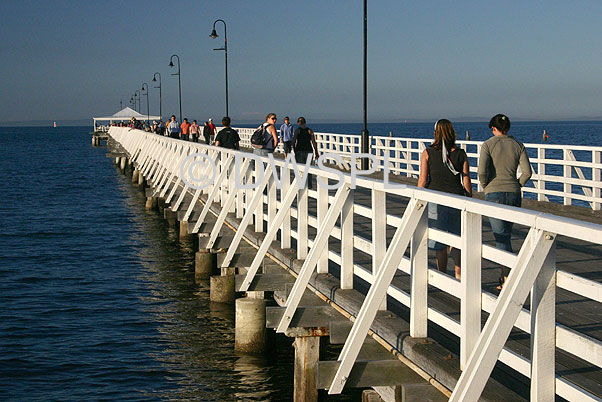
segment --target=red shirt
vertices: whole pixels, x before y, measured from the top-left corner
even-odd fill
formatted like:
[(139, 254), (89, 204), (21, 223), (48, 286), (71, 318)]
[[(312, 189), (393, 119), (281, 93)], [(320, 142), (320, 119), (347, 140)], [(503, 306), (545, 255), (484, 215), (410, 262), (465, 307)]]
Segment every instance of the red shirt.
[(209, 122), (209, 125), (211, 129), (211, 135), (215, 135), (216, 127), (213, 123), (214, 122)]
[(182, 134), (186, 134), (185, 135), (189, 134), (189, 128), (191, 125), (190, 123), (184, 122), (180, 124), (180, 126)]

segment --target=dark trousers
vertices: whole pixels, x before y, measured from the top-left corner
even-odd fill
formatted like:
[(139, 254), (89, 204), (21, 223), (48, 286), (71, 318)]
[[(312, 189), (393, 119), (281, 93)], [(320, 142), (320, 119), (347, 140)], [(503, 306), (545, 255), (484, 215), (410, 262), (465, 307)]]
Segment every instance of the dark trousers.
[[(299, 151), (295, 151), (295, 160), (297, 163), (305, 165), (307, 161), (307, 157), (311, 154), (309, 152)], [(312, 175), (308, 173), (307, 182), (308, 189), (313, 189), (312, 179)]]

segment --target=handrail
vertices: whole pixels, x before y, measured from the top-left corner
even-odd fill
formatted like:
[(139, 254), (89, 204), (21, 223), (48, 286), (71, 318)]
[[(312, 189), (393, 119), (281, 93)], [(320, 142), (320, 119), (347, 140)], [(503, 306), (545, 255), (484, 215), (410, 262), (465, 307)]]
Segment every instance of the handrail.
[[(554, 362), (556, 347), (602, 370), (602, 342), (556, 322), (554, 295), (557, 287), (566, 289), (588, 300), (602, 302), (602, 284), (556, 268), (556, 237), (562, 236), (598, 246), (602, 245), (602, 225), (595, 224), (405, 185), (389, 188), (384, 182), (360, 176), (354, 182), (349, 174), (298, 165), (297, 179), (308, 172), (321, 180), (340, 181), (337, 195), (329, 194), (319, 182), (317, 190), (300, 190), (293, 196), (290, 174), (292, 167), (282, 160), (263, 158), (243, 152), (176, 140), (140, 131), (114, 127), (108, 132), (132, 157), (136, 165), (156, 174), (152, 180), (156, 190), (173, 195), (182, 182), (193, 192), (201, 191), (224, 207), (233, 208), (242, 220), (238, 230), (243, 232), (255, 217), (255, 231), (263, 231), (263, 222), (267, 221), (266, 244), (262, 244), (252, 267), (262, 259), (276, 233), (280, 232), (282, 246), (289, 245), (292, 238), (297, 240), (297, 258), (305, 260), (286, 306), (287, 311), (278, 327), (279, 332), (285, 330), (312, 272), (328, 273), (328, 259), (341, 267), (341, 288), (352, 288), (355, 275), (371, 285), (339, 360), (341, 364), (330, 389), (331, 393), (339, 392), (377, 311), (386, 307), (382, 299), (386, 293), (410, 309), (410, 336), (427, 337), (427, 322), (432, 321), (460, 337), (460, 362), (463, 372), (453, 392), (452, 400), (477, 400), (497, 360), (531, 379), (532, 400), (553, 399), (555, 394), (569, 400), (602, 401), (599, 397), (556, 374)], [(530, 231), (517, 254), (501, 251), (481, 241), (481, 223), (485, 217), (497, 217), (527, 227)], [(459, 281), (428, 267), (426, 239), (436, 240), (462, 249), (462, 280)], [(462, 211), (462, 228), (460, 236), (429, 228), (424, 210), (428, 202), (444, 204)], [(503, 291), (497, 297), (483, 289), (481, 283), (481, 262), (483, 258), (512, 268)], [(428, 305), (428, 284), (460, 299), (461, 310), (460, 321)], [(221, 163), (215, 167), (221, 180), (213, 181), (207, 189), (195, 190), (189, 185), (191, 178), (203, 170), (196, 162), (210, 156)], [(504, 347), (507, 336), (514, 327), (530, 334), (532, 347), (530, 360)], [(240, 172), (244, 184), (263, 183), (259, 189), (235, 189), (232, 157), (255, 162), (255, 170), (248, 168)], [(387, 196), (401, 198), (409, 202), (403, 217), (386, 213)], [(411, 292), (407, 293), (390, 283), (398, 269), (410, 276)], [(369, 237), (353, 227), (353, 215), (366, 217), (374, 222)], [(353, 262), (353, 248), (373, 256), (372, 264), (367, 266)], [(399, 228), (390, 243), (367, 240), (384, 238), (387, 225)], [(341, 254), (327, 247), (322, 238), (336, 238), (342, 243)], [(370, 193), (373, 207), (357, 203), (355, 192)], [(315, 216), (308, 214), (308, 198), (315, 199), (318, 210)], [(523, 308), (523, 301), (530, 291), (532, 311)], [(308, 227), (314, 227), (321, 238), (308, 239)], [(269, 166), (261, 181), (258, 172), (261, 161)], [(481, 330), (481, 312), (490, 313), (486, 326)], [(238, 247), (240, 236), (235, 236), (228, 253)], [(189, 170), (181, 170), (181, 164), (188, 158)], [(255, 270), (250, 270), (245, 282), (249, 283)], [(233, 202), (245, 194), (246, 203)], [(291, 228), (291, 218), (296, 218), (297, 228)], [(410, 257), (403, 256), (409, 244)], [(296, 196), (297, 207), (290, 206)], [(334, 224), (341, 215), (341, 225)], [(455, 384), (443, 384), (452, 389)]]
[[(602, 203), (602, 147), (593, 147), (570, 145), (531, 144), (526, 142), (525, 146), (530, 157), (533, 173), (530, 183), (522, 189), (523, 196), (541, 201), (561, 202), (565, 205), (573, 205), (574, 201), (579, 205), (587, 205), (594, 210), (600, 210)], [(371, 136), (371, 152), (378, 160), (380, 170), (387, 163), (389, 171), (394, 174), (417, 178), (419, 171), (419, 160), (421, 152), (432, 143), (432, 139), (406, 138), (378, 136)], [(316, 133), (316, 139), (320, 152), (336, 153), (348, 158), (352, 154), (358, 154), (360, 150), (360, 135)], [(470, 170), (474, 179), (476, 175), (480, 150), (483, 142), (458, 140), (457, 144), (467, 151), (471, 166)], [(250, 147), (250, 137), (254, 129), (238, 128), (242, 146)], [(343, 163), (338, 163), (341, 167), (349, 169), (350, 161), (344, 158)], [(477, 180), (472, 180), (476, 188), (482, 190)], [(575, 155), (577, 151), (579, 158)]]

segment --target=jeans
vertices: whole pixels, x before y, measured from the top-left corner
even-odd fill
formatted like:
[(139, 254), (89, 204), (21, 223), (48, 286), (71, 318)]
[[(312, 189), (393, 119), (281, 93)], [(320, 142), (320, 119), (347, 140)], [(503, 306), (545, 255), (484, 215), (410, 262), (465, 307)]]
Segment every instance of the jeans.
[[(489, 217), (489, 221), (496, 241), (496, 248), (507, 251), (512, 252), (511, 239), (510, 241), (513, 224), (512, 222), (505, 221), (500, 219)], [(499, 204), (520, 207), (522, 202), (521, 193), (503, 192), (493, 192), (485, 195), (485, 200)], [(510, 271), (511, 270), (503, 265), (502, 270), (502, 276), (507, 277)]]
[[(428, 205), (428, 223), (430, 227), (455, 234), (460, 236), (461, 228), (461, 214), (460, 210), (442, 205), (436, 204), (429, 202)], [(428, 247), (435, 250), (443, 250), (447, 245), (428, 239)]]

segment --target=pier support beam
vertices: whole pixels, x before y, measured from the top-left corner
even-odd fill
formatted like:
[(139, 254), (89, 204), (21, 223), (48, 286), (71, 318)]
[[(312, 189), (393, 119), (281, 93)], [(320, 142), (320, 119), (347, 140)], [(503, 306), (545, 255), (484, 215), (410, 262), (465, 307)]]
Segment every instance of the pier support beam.
[(176, 228), (177, 223), (177, 212), (172, 211), (171, 208), (168, 207), (164, 209), (164, 218), (167, 222), (169, 227), (174, 228)]
[(208, 250), (199, 250), (195, 255), (195, 280), (197, 281), (208, 280), (213, 274), (217, 269), (217, 261), (216, 254), (212, 253)]
[(295, 338), (293, 345), (295, 349), (294, 372), (294, 402), (312, 402), (318, 400), (318, 391), (316, 387), (316, 367), (319, 360), (320, 344), (320, 337), (314, 336), (303, 336)]
[[(264, 299), (246, 297), (235, 300), (235, 350), (240, 352), (251, 353), (260, 353), (265, 351), (266, 341), (266, 333), (265, 318), (267, 301)], [(235, 277), (231, 274), (229, 277)]]
[(139, 171), (138, 178), (138, 187), (142, 189), (144, 189), (145, 185), (145, 180), (143, 174), (140, 172)]

